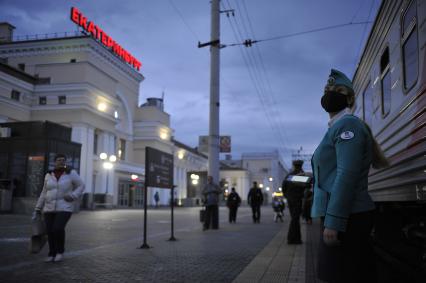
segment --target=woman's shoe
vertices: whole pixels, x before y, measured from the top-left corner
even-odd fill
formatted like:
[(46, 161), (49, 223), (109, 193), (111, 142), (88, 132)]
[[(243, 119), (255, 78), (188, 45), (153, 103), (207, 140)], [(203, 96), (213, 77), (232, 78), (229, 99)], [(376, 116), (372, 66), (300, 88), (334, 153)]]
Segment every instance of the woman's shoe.
[(54, 262), (61, 262), (63, 259), (63, 254), (57, 254), (54, 259)]
[(48, 257), (44, 259), (44, 262), (48, 263), (49, 262), (53, 262), (55, 257), (51, 256), (48, 256)]

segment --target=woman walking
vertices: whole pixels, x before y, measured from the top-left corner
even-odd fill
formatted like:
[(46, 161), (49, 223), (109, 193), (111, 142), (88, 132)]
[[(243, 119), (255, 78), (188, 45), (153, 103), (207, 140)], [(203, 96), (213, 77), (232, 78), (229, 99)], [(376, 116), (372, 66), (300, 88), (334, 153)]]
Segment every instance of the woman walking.
[(48, 236), (49, 252), (45, 262), (59, 262), (63, 260), (63, 256), (65, 243), (65, 227), (71, 216), (75, 206), (79, 204), (78, 201), (84, 190), (84, 184), (76, 171), (66, 166), (66, 156), (58, 153), (55, 157), (55, 166), (54, 170), (46, 174), (43, 189), (38, 200), (34, 212), (39, 213), (43, 212)]

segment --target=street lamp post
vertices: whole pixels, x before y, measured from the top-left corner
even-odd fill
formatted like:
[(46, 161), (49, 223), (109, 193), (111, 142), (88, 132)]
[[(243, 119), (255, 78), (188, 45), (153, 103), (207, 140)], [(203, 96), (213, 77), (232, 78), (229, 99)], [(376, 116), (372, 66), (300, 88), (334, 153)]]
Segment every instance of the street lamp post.
[(109, 176), (109, 172), (114, 166), (115, 161), (116, 163), (117, 157), (114, 155), (112, 155), (108, 156), (106, 152), (105, 154), (104, 152), (100, 154), (100, 158), (103, 162), (103, 167), (106, 171), (106, 187), (104, 203), (107, 203), (107, 199), (109, 187), (108, 186)]

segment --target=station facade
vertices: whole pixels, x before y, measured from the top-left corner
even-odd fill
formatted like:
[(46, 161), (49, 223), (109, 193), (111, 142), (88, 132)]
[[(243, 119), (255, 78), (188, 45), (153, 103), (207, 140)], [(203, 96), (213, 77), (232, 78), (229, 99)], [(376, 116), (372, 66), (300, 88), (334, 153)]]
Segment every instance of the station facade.
[[(132, 207), (137, 208), (143, 205), (143, 185), (145, 168), (145, 148), (149, 146), (174, 155), (174, 170), (175, 198), (180, 205), (194, 204), (200, 193), (193, 196), (187, 194), (190, 186), (187, 176), (188, 172), (206, 172), (208, 164), (207, 156), (173, 138), (173, 130), (170, 126), (170, 115), (164, 111), (163, 99), (149, 97), (144, 104), (140, 105), (139, 98), (139, 88), (145, 77), (136, 68), (115, 54), (97, 39), (89, 35), (80, 33), (73, 34), (23, 38), (19, 41), (13, 38), (14, 27), (8, 23), (0, 23), (0, 123), (43, 121), (56, 123), (71, 128), (71, 142), (81, 144), (80, 160), (78, 165), (79, 173), (86, 185), (84, 200), (84, 207), (92, 208), (100, 204), (121, 208)], [(244, 200), (253, 180), (262, 181), (256, 179), (258, 173), (242, 166), (229, 166), (224, 162), (221, 170), (220, 177), (224, 185), (234, 186)], [(14, 197), (14, 211), (18, 212), (31, 210), (35, 197), (20, 193), (19, 197)], [(170, 200), (170, 190), (152, 188), (148, 193), (147, 204), (153, 204), (153, 194), (158, 191), (160, 195), (160, 204), (167, 205)], [(117, 159), (110, 168), (104, 165), (113, 154)], [(101, 152), (107, 157), (106, 161), (100, 158)], [(7, 131), (1, 131), (3, 137), (7, 136)], [(281, 172), (277, 179), (281, 178)]]
[[(164, 112), (161, 99), (148, 99), (146, 103), (139, 107), (139, 86), (144, 79), (143, 75), (109, 50), (92, 37), (85, 35), (71, 35), (60, 37), (13, 41), (13, 26), (4, 22), (0, 26), (0, 123), (11, 122), (48, 121), (72, 128), (71, 141), (81, 144), (81, 154), (79, 172), (85, 183), (87, 204), (91, 206), (100, 200), (97, 196), (104, 196), (103, 201), (116, 207), (137, 207), (142, 205), (142, 190), (146, 145), (175, 155), (175, 171), (176, 197), (182, 199), (186, 197), (186, 170), (207, 170), (206, 157), (177, 145), (173, 139), (173, 131), (170, 127), (170, 116)], [(117, 159), (110, 170), (104, 168), (103, 161), (99, 157), (102, 152), (109, 156), (115, 155)], [(169, 192), (160, 192), (165, 195), (162, 199), (167, 203)], [(148, 203), (153, 198), (148, 195)]]

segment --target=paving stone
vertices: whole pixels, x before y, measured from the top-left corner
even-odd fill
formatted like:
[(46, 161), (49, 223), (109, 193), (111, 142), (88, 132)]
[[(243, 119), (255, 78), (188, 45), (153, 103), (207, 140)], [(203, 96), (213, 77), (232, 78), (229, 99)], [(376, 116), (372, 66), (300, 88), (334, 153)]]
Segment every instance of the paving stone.
[[(175, 242), (165, 241), (170, 237), (169, 226), (162, 223), (170, 218), (167, 210), (148, 211), (148, 242), (153, 248), (147, 250), (137, 249), (142, 243), (142, 227), (143, 212), (139, 210), (115, 210), (88, 212), (85, 211), (73, 216), (67, 228), (67, 241), (65, 261), (61, 263), (41, 263), (47, 249), (38, 255), (28, 255), (27, 251), (30, 223), (29, 216), (0, 215), (0, 274), (1, 282), (24, 282), (30, 280), (34, 282), (201, 282), (232, 282), (255, 257), (274, 237), (284, 226), (272, 222), (272, 209), (265, 206), (262, 210), (262, 224), (252, 224), (249, 209), (244, 207), (239, 210), (238, 223), (232, 225), (225, 222), (220, 224), (220, 229), (203, 232), (198, 221), (198, 208), (175, 209), (175, 237), (179, 240)], [(223, 207), (220, 211), (220, 220), (227, 220), (227, 210)], [(11, 243), (1, 240), (12, 237), (25, 239), (18, 242)], [(263, 257), (256, 261), (267, 266), (271, 258)], [(269, 255), (277, 251), (267, 250)]]

